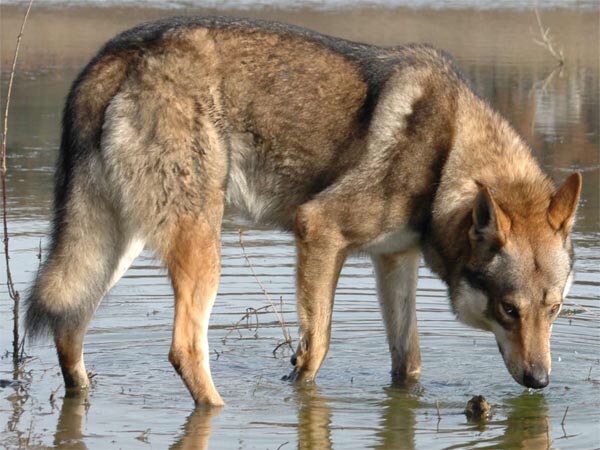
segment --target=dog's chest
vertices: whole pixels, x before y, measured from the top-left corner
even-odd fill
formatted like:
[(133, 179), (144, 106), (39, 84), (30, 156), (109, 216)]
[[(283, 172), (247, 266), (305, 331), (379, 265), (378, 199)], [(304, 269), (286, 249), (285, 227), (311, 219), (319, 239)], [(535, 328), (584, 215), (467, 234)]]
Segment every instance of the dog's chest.
[(419, 245), (420, 237), (419, 233), (407, 227), (402, 227), (396, 230), (382, 234), (365, 245), (362, 250), (375, 254), (393, 253), (405, 251), (418, 246)]

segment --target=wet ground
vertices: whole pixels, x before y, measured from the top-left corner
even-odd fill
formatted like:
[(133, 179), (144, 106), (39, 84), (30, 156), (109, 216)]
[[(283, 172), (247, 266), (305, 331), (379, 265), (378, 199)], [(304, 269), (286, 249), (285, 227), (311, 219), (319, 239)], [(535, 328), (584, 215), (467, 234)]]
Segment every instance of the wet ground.
[[(25, 347), (28, 358), (17, 383), (0, 384), (0, 445), (9, 448), (129, 449), (164, 448), (258, 449), (461, 448), (585, 449), (600, 447), (600, 211), (598, 10), (569, 1), (570, 9), (544, 9), (541, 16), (567, 61), (560, 71), (551, 55), (532, 41), (538, 27), (533, 11), (526, 9), (364, 8), (360, 6), (312, 9), (251, 8), (244, 2), (244, 11), (219, 11), (288, 21), (343, 37), (385, 45), (424, 40), (451, 51), (478, 92), (506, 116), (532, 146), (540, 163), (558, 183), (575, 169), (584, 172), (584, 186), (574, 237), (577, 279), (566, 302), (566, 308), (554, 327), (552, 385), (537, 393), (516, 385), (506, 370), (492, 336), (458, 324), (450, 312), (444, 285), (422, 266), (417, 303), (423, 362), (421, 384), (408, 390), (390, 386), (389, 357), (374, 288), (373, 272), (368, 260), (350, 259), (344, 269), (336, 295), (331, 348), (314, 389), (299, 389), (279, 379), (289, 371), (289, 349), (284, 346), (272, 352), (284, 338), (274, 313), (262, 310), (231, 328), (251, 308), (258, 309), (268, 304), (244, 258), (237, 230), (244, 229), (244, 245), (255, 271), (277, 305), (294, 339), (298, 336), (294, 297), (294, 248), (290, 236), (252, 227), (230, 210), (225, 221), (223, 237), (223, 273), (209, 333), (214, 381), (227, 404), (222, 410), (194, 410), (189, 395), (167, 361), (173, 311), (172, 292), (163, 269), (144, 253), (102, 303), (86, 337), (87, 367), (95, 374), (89, 399), (65, 399), (54, 349), (48, 342)], [(168, 9), (40, 6), (33, 9), (25, 36), (12, 98), (8, 145), (9, 220), (12, 271), (19, 291), (25, 291), (36, 271), (49, 228), (53, 167), (57, 152), (61, 108), (70, 82), (95, 49), (114, 33), (138, 22), (174, 14)], [(12, 46), (23, 8), (7, 5), (0, 7), (2, 98), (4, 104)], [(0, 380), (13, 380), (11, 357), (12, 313), (5, 285), (0, 291)], [(462, 411), (472, 395), (484, 395), (496, 413), (486, 425), (468, 423)], [(184, 7), (190, 2), (178, 2), (177, 14), (215, 12)]]

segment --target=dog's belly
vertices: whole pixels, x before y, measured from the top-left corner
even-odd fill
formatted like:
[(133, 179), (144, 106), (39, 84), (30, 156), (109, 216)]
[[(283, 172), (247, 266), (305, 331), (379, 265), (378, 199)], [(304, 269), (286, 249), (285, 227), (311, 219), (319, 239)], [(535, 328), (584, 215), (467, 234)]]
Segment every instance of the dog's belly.
[(288, 162), (292, 155), (287, 155), (280, 150), (267, 149), (256, 145), (251, 134), (247, 133), (231, 133), (230, 138), (230, 151), (229, 168), (227, 181), (226, 202), (234, 207), (254, 223), (272, 226), (288, 230), (292, 228), (295, 212), (298, 206), (308, 200), (310, 196), (310, 168)]
[(402, 252), (419, 246), (420, 236), (421, 235), (408, 227), (404, 226), (396, 230), (382, 234), (368, 243), (362, 249), (362, 250), (372, 254), (384, 254)]

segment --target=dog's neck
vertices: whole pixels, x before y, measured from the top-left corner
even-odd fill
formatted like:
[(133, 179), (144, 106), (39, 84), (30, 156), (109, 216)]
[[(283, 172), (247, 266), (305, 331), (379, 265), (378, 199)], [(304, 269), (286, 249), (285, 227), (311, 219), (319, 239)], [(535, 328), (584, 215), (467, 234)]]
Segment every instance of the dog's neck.
[(529, 148), (505, 120), (465, 87), (459, 95), (453, 145), (444, 169), (433, 205), (431, 224), (424, 237), (423, 251), (429, 266), (452, 288), (452, 282), (457, 279), (456, 275), (469, 260), (471, 253), (469, 230), (473, 224), (472, 213), (475, 199), (481, 188), (487, 187), (500, 206), (512, 216), (525, 218), (534, 215), (545, 216), (554, 188), (533, 157)]

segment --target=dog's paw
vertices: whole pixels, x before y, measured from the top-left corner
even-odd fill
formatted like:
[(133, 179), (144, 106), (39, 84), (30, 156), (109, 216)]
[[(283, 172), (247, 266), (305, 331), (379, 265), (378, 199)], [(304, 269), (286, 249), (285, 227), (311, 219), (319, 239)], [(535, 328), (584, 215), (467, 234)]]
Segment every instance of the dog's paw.
[(284, 375), (282, 378), (283, 381), (294, 382), (296, 382), (299, 376), (299, 372), (294, 368), (288, 375)]
[(282, 377), (282, 380), (298, 384), (309, 384), (313, 383), (314, 379), (314, 374), (310, 374), (304, 371), (298, 370), (298, 368), (294, 368), (289, 374)]

